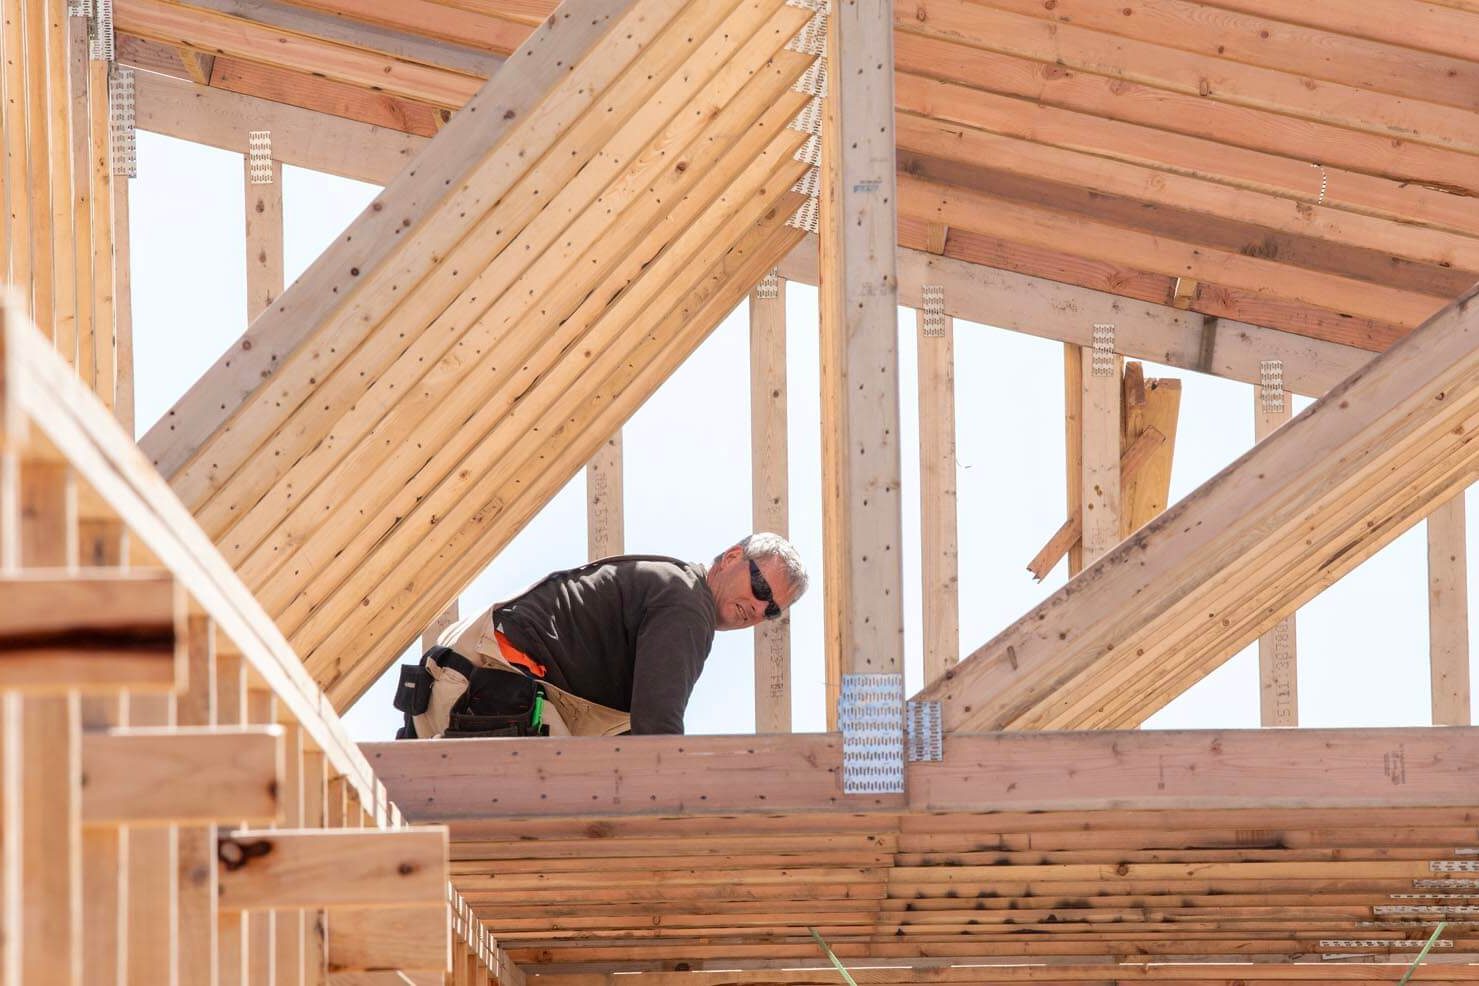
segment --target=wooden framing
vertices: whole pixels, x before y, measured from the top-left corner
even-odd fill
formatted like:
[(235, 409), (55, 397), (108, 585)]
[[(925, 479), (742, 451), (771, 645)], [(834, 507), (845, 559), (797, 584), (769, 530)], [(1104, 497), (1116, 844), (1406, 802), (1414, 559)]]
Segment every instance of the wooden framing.
[[(774, 297), (763, 297), (758, 290), (749, 293), (752, 502), (753, 530), (789, 535), (789, 481), (786, 357), (786, 281), (776, 277)], [(791, 627), (788, 613), (778, 619), (761, 623), (754, 628), (755, 733), (786, 733), (792, 729), (791, 688)]]
[(588, 553), (591, 560), (624, 554), (624, 520), (622, 434), (618, 432), (605, 442), (586, 468), (587, 498)]
[(1431, 668), (1432, 720), (1433, 725), (1471, 725), (1470, 696), (1466, 531), (1464, 494), (1460, 493), (1436, 508), (1427, 518), (1430, 662)]
[[(1479, 351), (1473, 344), (1476, 310), (1471, 291), (1276, 433), (1104, 558), (1099, 565), (969, 657), (950, 678), (928, 687), (921, 697), (941, 699), (950, 728), (1135, 724), (1359, 562), (1473, 478), (1477, 467), (1467, 428), (1467, 368)], [(1157, 663), (1168, 650), (1177, 654), (1174, 664)], [(1151, 664), (1159, 667), (1153, 680), (1141, 676)]]
[(893, 125), (892, 33), (885, 8), (848, 2), (834, 8), (826, 23), (827, 95), (823, 102), (820, 216), (820, 290), (825, 647), (829, 724), (835, 723), (837, 695), (842, 675), (850, 673), (902, 673), (903, 641), (897, 289), (893, 244), (897, 241)]
[(928, 331), (926, 313), (916, 310), (920, 448), (921, 549), (925, 680), (933, 681), (959, 662), (959, 621), (955, 414), (954, 319), (943, 317), (938, 335)]
[[(1258, 637), (1260, 693), (1260, 723), (1264, 726), (1294, 727), (1298, 725), (1298, 660), (1296, 614), (1290, 613)], [(1268, 396), (1260, 389), (1255, 391), (1254, 441), (1261, 442), (1293, 417), (1292, 395), (1285, 391), (1278, 392), (1276, 404), (1281, 410), (1269, 406)]]

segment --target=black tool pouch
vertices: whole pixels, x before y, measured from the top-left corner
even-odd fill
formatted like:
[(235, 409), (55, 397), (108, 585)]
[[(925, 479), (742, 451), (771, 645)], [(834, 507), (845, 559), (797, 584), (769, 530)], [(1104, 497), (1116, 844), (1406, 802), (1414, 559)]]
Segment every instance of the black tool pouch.
[(426, 712), (429, 705), (434, 679), (424, 664), (424, 658), (423, 663), (402, 665), (393, 704), (394, 708), (404, 714), (404, 725), (396, 735), (397, 739), (416, 739), (413, 718)]
[(442, 736), (449, 738), (548, 735), (548, 726), (531, 724), (537, 696), (543, 696), (543, 689), (532, 679), (516, 672), (490, 668), (478, 668), (471, 674), (468, 690), (452, 708), (449, 725)]

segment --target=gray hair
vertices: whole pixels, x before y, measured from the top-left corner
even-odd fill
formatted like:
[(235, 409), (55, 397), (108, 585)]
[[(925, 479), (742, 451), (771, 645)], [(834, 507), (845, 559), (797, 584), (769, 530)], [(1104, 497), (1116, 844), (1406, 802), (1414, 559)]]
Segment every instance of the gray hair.
[(771, 558), (779, 562), (783, 570), (791, 592), (792, 601), (799, 600), (809, 586), (809, 579), (798, 551), (789, 541), (779, 535), (768, 532), (757, 532), (738, 542), (746, 558), (756, 560)]

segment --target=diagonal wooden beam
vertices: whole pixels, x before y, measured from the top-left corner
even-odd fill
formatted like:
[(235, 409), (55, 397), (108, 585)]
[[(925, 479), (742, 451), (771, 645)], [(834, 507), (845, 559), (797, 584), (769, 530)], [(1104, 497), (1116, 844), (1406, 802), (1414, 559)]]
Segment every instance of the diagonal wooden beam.
[(1477, 288), (1452, 303), (1421, 327), (1136, 534), (917, 696), (941, 701), (948, 730), (1135, 726), (1275, 623), (1332, 583), (1479, 475), (1479, 305)]

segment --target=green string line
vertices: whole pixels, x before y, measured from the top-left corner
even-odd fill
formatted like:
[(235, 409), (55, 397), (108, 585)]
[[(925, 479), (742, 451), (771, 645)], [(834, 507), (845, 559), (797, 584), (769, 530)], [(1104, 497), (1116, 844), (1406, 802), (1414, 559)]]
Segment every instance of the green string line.
[(1446, 927), (1446, 922), (1440, 921), (1426, 943), (1417, 955), (1411, 965), (1398, 982), (1397, 986), (1406, 986), (1420, 964), (1434, 945), (1443, 931)]
[(807, 928), (810, 933), (822, 949), (828, 958), (842, 976), (849, 986), (857, 986), (856, 982), (815, 928)]

